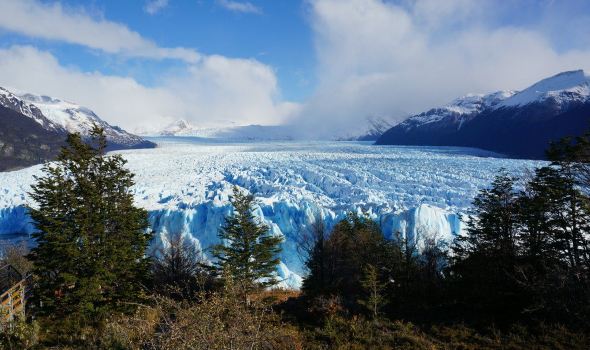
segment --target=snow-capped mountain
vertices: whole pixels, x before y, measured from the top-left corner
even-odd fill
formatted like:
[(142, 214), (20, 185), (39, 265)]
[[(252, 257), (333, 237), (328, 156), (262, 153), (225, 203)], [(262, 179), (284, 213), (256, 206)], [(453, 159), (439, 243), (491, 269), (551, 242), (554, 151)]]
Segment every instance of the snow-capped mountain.
[(39, 124), (45, 129), (49, 131), (64, 132), (64, 128), (45, 117), (39, 108), (32, 104), (28, 103), (11, 92), (1, 87), (0, 88), (0, 105), (10, 109), (32, 119)]
[(156, 133), (161, 136), (174, 136), (189, 135), (193, 136), (193, 133), (196, 128), (191, 125), (188, 121), (181, 119), (170, 124), (160, 131)]
[(590, 101), (590, 75), (588, 75), (582, 70), (576, 70), (561, 73), (549, 78), (544, 79), (536, 83), (530, 87), (503, 101), (498, 106), (498, 108), (505, 107), (512, 107), (525, 106), (532, 103), (541, 103), (548, 102), (558, 106), (565, 107), (569, 104), (574, 103), (584, 103)]
[(514, 95), (516, 92), (508, 90), (505, 91), (500, 91), (485, 95), (483, 94), (470, 94), (456, 99), (447, 105), (441, 107), (430, 109), (430, 110), (411, 117), (399, 124), (399, 126), (408, 130), (414, 128), (423, 126), (427, 124), (441, 122), (457, 125), (459, 129), (463, 123), (471, 119), (483, 111), (496, 106), (506, 99)]
[[(159, 130), (136, 130), (137, 134), (149, 136), (187, 136), (216, 139), (240, 141), (279, 141), (307, 139), (307, 135), (299, 132), (297, 126), (293, 125), (236, 125), (233, 123), (227, 126), (213, 127), (203, 127), (197, 126), (186, 120), (180, 119)], [(387, 130), (392, 127), (395, 123), (392, 118), (380, 117), (368, 117), (364, 123), (359, 123), (354, 132), (334, 134), (326, 139), (331, 140), (351, 140), (372, 141), (376, 140)]]
[(6, 171), (13, 170), (54, 158), (58, 153), (64, 143), (64, 134), (59, 132), (45, 129), (42, 125), (44, 116), (34, 119), (26, 116), (12, 109), (0, 105), (0, 171)]
[(92, 110), (76, 104), (46, 96), (35, 95), (28, 93), (22, 93), (12, 92), (4, 88), (0, 88), (0, 105), (13, 110), (32, 119), (39, 124), (46, 130), (56, 132), (60, 134), (73, 133), (77, 132), (83, 136), (88, 136), (94, 124), (101, 126), (105, 131), (110, 149), (133, 148), (154, 147), (154, 144), (138, 136), (129, 133), (116, 126), (112, 126), (97, 116)]
[(377, 144), (422, 145), (440, 145), (478, 147), (518, 157), (542, 158), (550, 141), (569, 136), (580, 134), (590, 126), (590, 77), (580, 70), (561, 73), (540, 81), (521, 91), (500, 91), (485, 95), (468, 95), (460, 98), (443, 107), (432, 109), (409, 118), (385, 132), (382, 137), (377, 140)]
[(370, 116), (363, 121), (359, 121), (355, 128), (355, 130), (344, 135), (334, 135), (332, 139), (336, 140), (355, 141), (355, 140), (362, 141), (375, 141), (386, 131), (398, 123), (395, 118), (387, 117)]
[(218, 127), (200, 127), (195, 125), (188, 121), (181, 119), (170, 124), (164, 128), (158, 131), (146, 132), (141, 133), (145, 135), (162, 136), (187, 136), (203, 138), (218, 139), (240, 141), (267, 141), (274, 140), (278, 141), (285, 140), (292, 140), (293, 136), (289, 128), (285, 126), (259, 125), (233, 125)]

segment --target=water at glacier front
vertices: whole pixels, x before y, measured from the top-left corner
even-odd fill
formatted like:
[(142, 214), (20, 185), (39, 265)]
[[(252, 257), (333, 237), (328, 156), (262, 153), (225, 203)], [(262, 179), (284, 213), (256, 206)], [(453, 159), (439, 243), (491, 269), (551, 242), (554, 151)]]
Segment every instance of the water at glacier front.
[[(516, 175), (539, 166), (541, 162), (500, 158), (482, 150), (451, 147), (376, 146), (360, 142), (270, 142), (232, 143), (184, 137), (150, 139), (159, 145), (154, 149), (118, 151), (128, 160), (128, 166), (136, 175), (135, 196), (136, 204), (148, 210), (150, 224), (156, 234), (154, 245), (165, 244), (169, 235), (183, 235), (204, 251), (217, 242), (217, 230), (231, 210), (227, 202), (233, 185), (254, 192), (260, 203), (256, 216), (267, 222), (273, 233), (285, 237), (278, 273), (286, 285), (297, 286), (304, 271), (297, 249), (298, 238), (320, 214), (330, 226), (350, 211), (363, 212), (381, 223), (385, 237), (392, 237), (397, 231), (420, 244), (424, 237), (435, 236), (448, 242), (462, 230), (460, 215), (467, 212), (476, 193), (488, 185), (501, 167)], [(0, 174), (0, 239), (18, 234), (29, 235), (33, 230), (24, 205), (33, 205), (28, 196), (34, 175), (40, 175), (41, 165)]]

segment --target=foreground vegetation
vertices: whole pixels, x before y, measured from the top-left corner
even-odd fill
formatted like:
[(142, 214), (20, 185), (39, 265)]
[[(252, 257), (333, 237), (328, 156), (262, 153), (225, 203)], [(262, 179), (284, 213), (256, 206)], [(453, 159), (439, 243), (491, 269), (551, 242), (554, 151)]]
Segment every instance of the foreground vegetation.
[(0, 347), (10, 349), (77, 348), (116, 349), (562, 349), (590, 349), (590, 338), (586, 335), (590, 325), (590, 144), (588, 136), (556, 143), (548, 151), (553, 164), (537, 170), (526, 179), (517, 179), (501, 172), (491, 186), (475, 197), (473, 214), (465, 219), (468, 232), (453, 242), (443, 242), (436, 232), (417, 232), (421, 236), (385, 239), (378, 224), (363, 216), (352, 214), (328, 230), (321, 218), (302, 234), (299, 246), (308, 271), (301, 292), (272, 289), (277, 283), (274, 273), (281, 241), (253, 216), (254, 198), (235, 189), (231, 200), (234, 210), (218, 233), (223, 243), (211, 248), (216, 263), (210, 264), (182, 236), (173, 234), (162, 248), (146, 254), (150, 237), (145, 211), (134, 207), (130, 191), (134, 177), (124, 169), (123, 159), (104, 155), (104, 136), (97, 128), (95, 144), (85, 144), (74, 134), (55, 165), (46, 167), (46, 176), (39, 179), (31, 194), (40, 206), (31, 212), (37, 226), (36, 247), (27, 255), (25, 247), (7, 247), (2, 259), (25, 273), (34, 273), (33, 296), (29, 303), (28, 318), (1, 325)]

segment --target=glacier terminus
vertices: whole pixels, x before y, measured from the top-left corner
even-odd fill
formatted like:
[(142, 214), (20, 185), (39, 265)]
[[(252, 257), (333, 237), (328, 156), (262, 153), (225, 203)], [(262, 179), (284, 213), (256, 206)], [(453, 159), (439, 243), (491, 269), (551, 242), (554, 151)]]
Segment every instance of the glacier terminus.
[[(150, 225), (155, 234), (153, 245), (166, 245), (172, 235), (183, 235), (207, 256), (209, 247), (217, 242), (217, 231), (231, 211), (228, 200), (233, 186), (255, 193), (259, 204), (256, 215), (268, 225), (274, 234), (285, 237), (278, 272), (284, 286), (298, 287), (305, 272), (298, 248), (300, 237), (318, 217), (324, 218), (328, 228), (351, 211), (367, 215), (379, 223), (386, 237), (393, 238), (398, 233), (420, 246), (427, 237), (449, 242), (464, 229), (463, 217), (468, 214), (473, 199), (479, 190), (489, 185), (501, 168), (517, 176), (544, 164), (540, 161), (510, 159), (482, 150), (456, 147), (376, 146), (366, 142), (304, 141), (230, 142), (189, 137), (158, 137), (149, 139), (157, 144), (157, 148), (115, 151), (124, 156), (131, 171), (136, 174), (136, 184), (133, 188), (136, 204), (148, 210)], [(40, 175), (42, 165), (0, 174), (0, 239), (27, 238), (34, 230), (27, 216), (26, 205), (34, 205), (28, 194), (35, 175)]]

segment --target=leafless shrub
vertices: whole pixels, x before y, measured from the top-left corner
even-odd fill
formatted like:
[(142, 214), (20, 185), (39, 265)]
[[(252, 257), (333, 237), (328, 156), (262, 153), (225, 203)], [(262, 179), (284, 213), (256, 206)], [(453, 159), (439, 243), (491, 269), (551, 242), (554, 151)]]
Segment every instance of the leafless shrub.
[(28, 274), (32, 268), (32, 264), (26, 257), (29, 252), (29, 249), (24, 241), (16, 244), (12, 242), (4, 241), (0, 241), (0, 265), (8, 264), (15, 268), (18, 272), (22, 274), (23, 276)]
[(296, 330), (282, 323), (270, 305), (257, 301), (265, 298), (252, 298), (249, 305), (244, 304), (238, 287), (228, 285), (223, 291), (213, 293), (199, 292), (198, 302), (192, 301), (178, 301), (163, 297), (154, 297), (154, 305), (139, 309), (137, 314), (132, 317), (123, 317), (108, 325), (105, 339), (109, 340), (109, 346), (131, 349), (283, 349), (301, 349), (301, 340)]

